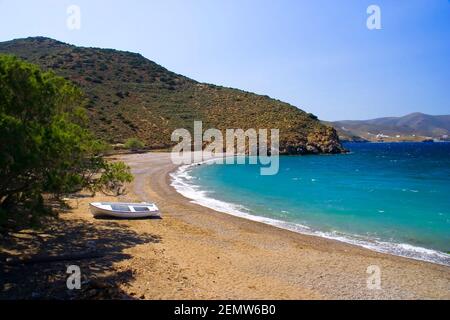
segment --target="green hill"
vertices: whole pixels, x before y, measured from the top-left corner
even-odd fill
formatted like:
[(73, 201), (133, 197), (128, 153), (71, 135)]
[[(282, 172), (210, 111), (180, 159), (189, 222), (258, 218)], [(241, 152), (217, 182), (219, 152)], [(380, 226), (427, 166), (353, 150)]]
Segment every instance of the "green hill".
[(221, 130), (228, 128), (280, 128), (280, 152), (290, 154), (323, 153), (339, 153), (343, 151), (335, 130), (328, 126), (321, 124), (316, 117), (286, 103), (253, 93), (198, 82), (170, 71), (138, 54), (108, 49), (78, 47), (43, 37), (37, 37), (0, 42), (0, 53), (11, 54), (38, 65), (45, 70), (51, 69), (57, 74), (69, 79), (84, 90), (87, 100), (87, 107), (90, 119), (90, 127), (96, 135), (111, 143), (123, 143), (127, 138), (136, 137), (143, 141), (149, 148), (166, 148), (175, 144), (169, 140), (172, 132), (176, 128), (192, 129), (194, 120), (202, 120), (205, 128), (217, 128)]

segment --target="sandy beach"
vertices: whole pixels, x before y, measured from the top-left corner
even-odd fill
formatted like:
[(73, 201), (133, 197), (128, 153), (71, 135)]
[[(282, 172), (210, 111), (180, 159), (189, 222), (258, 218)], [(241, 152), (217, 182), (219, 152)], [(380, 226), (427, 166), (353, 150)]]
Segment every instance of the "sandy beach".
[[(131, 166), (135, 179), (128, 188), (129, 192), (118, 200), (133, 201), (151, 200), (157, 203), (162, 213), (162, 219), (137, 220), (95, 220), (89, 212), (88, 203), (97, 200), (117, 200), (113, 197), (99, 195), (93, 198), (87, 196), (69, 200), (73, 208), (61, 214), (61, 222), (38, 234), (32, 232), (16, 235), (22, 243), (22, 248), (10, 238), (3, 239), (2, 254), (12, 256), (41, 254), (47, 252), (55, 253), (76, 248), (92, 247), (105, 254), (75, 262), (61, 262), (4, 267), (2, 298), (23, 297), (45, 297), (52, 293), (59, 295), (65, 295), (65, 267), (70, 264), (79, 264), (93, 296), (105, 286), (111, 285), (118, 288), (121, 298), (152, 299), (450, 299), (450, 267), (375, 252), (351, 245), (327, 239), (299, 234), (271, 226), (218, 212), (192, 203), (174, 190), (170, 185), (170, 173), (177, 169), (166, 152), (116, 156)], [(368, 289), (367, 284), (368, 277), (367, 268), (374, 265), (381, 269), (381, 289)], [(35, 288), (30, 290), (22, 288), (24, 283), (36, 283)], [(99, 279), (108, 285), (98, 284), (91, 279)], [(55, 230), (67, 230), (55, 235)]]

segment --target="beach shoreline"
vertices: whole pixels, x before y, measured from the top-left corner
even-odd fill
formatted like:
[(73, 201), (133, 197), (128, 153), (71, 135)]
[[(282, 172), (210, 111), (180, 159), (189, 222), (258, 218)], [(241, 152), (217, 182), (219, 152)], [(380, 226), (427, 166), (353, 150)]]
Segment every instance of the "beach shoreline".
[[(172, 177), (170, 176), (179, 166), (171, 164), (169, 154), (160, 153), (137, 156), (123, 157), (122, 160), (138, 168), (142, 165), (147, 166), (145, 163), (150, 159), (150, 164), (159, 164), (159, 172), (149, 172), (149, 180), (144, 188), (150, 199), (156, 201), (160, 206), (164, 216), (172, 216), (171, 212), (175, 208), (184, 208), (173, 217), (191, 226), (207, 230), (216, 234), (224, 234), (226, 230), (238, 228), (240, 230), (237, 237), (244, 236), (241, 241), (247, 246), (255, 244), (253, 239), (246, 244), (245, 235), (258, 233), (257, 238), (264, 237), (269, 238), (262, 242), (273, 243), (269, 246), (278, 247), (282, 244), (271, 240), (273, 236), (278, 240), (300, 241), (304, 246), (305, 242), (318, 251), (324, 250), (323, 246), (335, 250), (350, 260), (368, 259), (367, 265), (359, 268), (359, 276), (362, 282), (354, 286), (365, 293), (347, 294), (360, 298), (379, 298), (383, 296), (383, 292), (373, 292), (373, 290), (367, 290), (366, 281), (368, 276), (366, 272), (369, 265), (379, 265), (383, 274), (383, 264), (390, 265), (390, 263), (399, 264), (414, 265), (434, 269), (440, 269), (444, 272), (441, 279), (445, 283), (444, 288), (450, 284), (450, 267), (396, 256), (390, 254), (380, 253), (367, 249), (335, 240), (302, 234), (260, 222), (254, 221), (220, 212), (192, 203), (192, 199), (187, 198), (175, 191), (172, 185)], [(264, 250), (260, 258), (271, 254), (272, 249)], [(318, 289), (318, 297), (329, 297), (328, 293), (324, 295)], [(134, 193), (143, 195), (142, 190), (134, 188)], [(355, 266), (355, 261), (349, 261), (343, 264)], [(230, 232), (229, 236), (235, 242), (236, 235), (231, 236), (234, 232)], [(450, 299), (450, 293), (444, 291), (444, 296)], [(317, 278), (325, 277), (326, 272), (322, 272)], [(313, 293), (315, 285), (307, 286)], [(301, 265), (297, 262), (288, 268)], [(339, 295), (345, 295), (338, 289)], [(226, 236), (224, 241), (230, 239)], [(334, 299), (339, 297), (331, 295)], [(400, 272), (399, 279), (403, 276)], [(138, 173), (142, 169), (136, 169)], [(156, 183), (152, 183), (156, 177)], [(317, 284), (318, 288), (323, 284)], [(335, 253), (330, 251), (331, 256)], [(380, 263), (375, 262), (378, 258)], [(319, 260), (325, 259), (322, 256)], [(308, 260), (308, 264), (313, 262)], [(163, 201), (159, 204), (158, 200)]]
[[(128, 187), (129, 193), (118, 198), (99, 195), (93, 198), (87, 197), (71, 201), (75, 208), (60, 217), (64, 220), (91, 225), (96, 228), (110, 228), (114, 231), (129, 230), (137, 240), (121, 250), (120, 255), (127, 255), (113, 263), (97, 275), (131, 273), (132, 277), (116, 282), (120, 289), (129, 296), (141, 299), (450, 299), (450, 267), (381, 253), (337, 241), (299, 233), (216, 211), (196, 204), (176, 191), (171, 184), (170, 174), (179, 166), (172, 164), (169, 153), (146, 153), (144, 154), (118, 155), (112, 158), (124, 161), (130, 166), (135, 179)], [(88, 209), (89, 202), (106, 200), (125, 201), (155, 201), (162, 212), (162, 219), (138, 220), (114, 220), (114, 227), (109, 221), (94, 219)], [(381, 289), (375, 289), (369, 285), (371, 274), (366, 273), (374, 267), (379, 268), (381, 279)], [(158, 241), (141, 241), (150, 235)]]
[(176, 168), (175, 171), (169, 174), (171, 178), (170, 185), (179, 193), (193, 203), (200, 205), (219, 212), (266, 224), (305, 235), (319, 237), (350, 244), (378, 252), (408, 258), (439, 264), (450, 267), (450, 255), (440, 251), (413, 245), (406, 243), (390, 242), (344, 233), (325, 232), (318, 229), (314, 229), (302, 224), (280, 220), (274, 217), (270, 217), (262, 216), (240, 204), (216, 199), (213, 195), (212, 198), (204, 186), (192, 183), (194, 177), (191, 175), (191, 171), (199, 166), (214, 164), (215, 160), (223, 160), (219, 157), (188, 165), (181, 165)]

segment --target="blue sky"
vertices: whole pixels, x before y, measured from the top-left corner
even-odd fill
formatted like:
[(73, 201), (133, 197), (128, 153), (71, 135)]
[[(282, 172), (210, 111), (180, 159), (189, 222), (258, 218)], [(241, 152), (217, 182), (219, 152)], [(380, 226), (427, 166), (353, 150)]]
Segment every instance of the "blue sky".
[[(450, 0), (392, 0), (388, 1), (343, 0), (288, 1), (250, 0), (130, 0), (126, 1), (100, 0), (28, 0), (0, 0), (0, 41), (31, 36), (46, 36), (77, 45), (113, 48), (137, 52), (171, 70), (200, 81), (238, 88), (270, 96), (290, 103), (315, 114), (324, 120), (363, 119), (385, 116), (396, 116), (418, 111), (433, 114), (450, 114)], [(366, 26), (367, 6), (377, 4), (381, 10), (382, 30), (368, 30)], [(67, 7), (74, 4), (81, 8), (81, 30), (70, 30), (66, 27)]]

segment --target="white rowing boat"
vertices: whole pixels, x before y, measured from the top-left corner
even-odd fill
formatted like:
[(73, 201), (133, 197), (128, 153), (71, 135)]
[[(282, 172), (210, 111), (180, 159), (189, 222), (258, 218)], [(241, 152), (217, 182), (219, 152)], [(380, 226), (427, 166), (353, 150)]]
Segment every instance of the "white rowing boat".
[(129, 218), (160, 217), (160, 213), (158, 207), (153, 203), (122, 203), (100, 202), (94, 202), (90, 204), (90, 210), (94, 217), (104, 217)]

